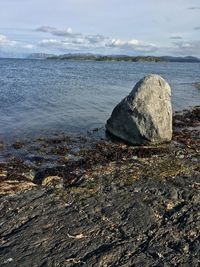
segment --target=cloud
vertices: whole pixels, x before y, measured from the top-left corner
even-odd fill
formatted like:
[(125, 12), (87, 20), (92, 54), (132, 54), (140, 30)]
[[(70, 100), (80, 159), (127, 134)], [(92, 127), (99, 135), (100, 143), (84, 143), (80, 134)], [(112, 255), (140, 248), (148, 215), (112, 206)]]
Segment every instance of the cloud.
[(177, 42), (173, 45), (175, 45), (174, 50), (175, 53), (185, 55), (195, 55), (199, 56), (200, 46), (200, 41), (198, 40), (194, 41), (182, 42)]
[(33, 49), (34, 47), (34, 45), (32, 44), (22, 44), (21, 47), (27, 49)]
[[(166, 43), (166, 45), (157, 45), (153, 43), (135, 39), (133, 38), (128, 40), (117, 38), (113, 38), (98, 34), (86, 34), (74, 32), (70, 27), (63, 29), (58, 29), (54, 27), (47, 26), (43, 26), (35, 30), (47, 35), (46, 37), (36, 43), (27, 43), (23, 41), (17, 41), (11, 40), (6, 36), (0, 33), (0, 50), (8, 52), (23, 52), (27, 53), (40, 52), (60, 54), (71, 53), (75, 52), (82, 53), (111, 54), (145, 55), (178, 55), (182, 56), (189, 55), (200, 56), (200, 40), (190, 41), (183, 41), (181, 36), (177, 35), (173, 35), (167, 38), (175, 41)], [(200, 30), (200, 27), (195, 27), (194, 30)]]
[(85, 43), (92, 44), (96, 44), (104, 41), (110, 38), (108, 38), (102, 35), (85, 35), (81, 33), (77, 33), (73, 32), (71, 27), (61, 30), (55, 28), (55, 27), (46, 26), (42, 26), (36, 29), (36, 31), (40, 32), (49, 33), (54, 36), (63, 37), (65, 37), (65, 42), (77, 44), (81, 44)]
[(42, 26), (38, 28), (37, 27), (36, 31), (41, 32), (49, 33), (56, 36), (61, 36), (66, 37), (72, 35), (72, 36), (77, 34), (72, 33), (72, 31), (71, 27), (65, 28), (67, 29), (59, 30), (54, 27), (48, 26)]
[(102, 42), (93, 41), (89, 40), (86, 38), (79, 38), (75, 39), (65, 38), (64, 40), (52, 39), (45, 39), (39, 42), (39, 46), (47, 49), (56, 50), (59, 52), (76, 51), (91, 51), (96, 52), (94, 51), (100, 50), (106, 47), (106, 44)]
[(180, 36), (172, 36), (168, 38), (171, 39), (178, 40), (183, 38)]
[(195, 26), (194, 30), (200, 30), (200, 26), (196, 27)]
[(46, 26), (42, 26), (38, 28), (34, 31), (43, 32), (50, 32), (50, 33), (54, 31), (55, 30), (57, 29), (54, 27)]
[[(72, 31), (70, 27), (63, 30), (58, 30), (57, 28), (46, 26), (41, 27), (36, 30), (39, 31), (50, 34), (51, 38), (44, 39), (38, 43), (38, 46), (55, 53), (81, 52), (88, 52), (106, 54), (119, 54), (146, 55), (161, 55), (165, 54), (176, 55), (182, 55), (180, 56), (190, 55), (199, 56), (200, 46), (200, 41), (182, 41), (182, 37), (178, 35), (173, 35), (168, 38), (175, 41), (170, 44), (162, 46), (163, 45), (158, 46), (153, 43), (135, 39), (126, 40), (117, 38), (113, 38), (102, 35), (97, 35), (77, 33)], [(200, 29), (196, 26), (196, 30)]]
[(119, 51), (125, 51), (134, 52), (139, 51), (144, 53), (147, 52), (151, 52), (157, 50), (157, 48), (154, 44), (150, 44), (137, 40), (128, 40), (114, 39), (101, 35), (96, 35), (77, 33), (73, 32), (70, 27), (63, 30), (59, 30), (53, 27), (47, 26), (43, 26), (35, 30), (42, 32), (49, 33), (54, 36), (59, 37), (66, 37), (62, 40), (54, 38), (45, 39), (39, 42), (39, 46), (52, 48), (60, 50), (89, 50), (94, 52), (101, 50), (106, 49), (106, 51), (112, 50)]
[(25, 49), (29, 50), (34, 48), (34, 45), (33, 44), (25, 43), (17, 41), (14, 41), (9, 39), (4, 35), (0, 34), (0, 48), (4, 50), (9, 50), (14, 49), (16, 50)]
[(0, 34), (0, 47), (11, 47), (15, 46), (17, 42), (9, 40), (5, 35)]
[(194, 7), (190, 7), (187, 9), (192, 10), (200, 10), (200, 7), (196, 6)]
[(158, 48), (157, 49), (156, 45), (149, 43), (148, 44), (144, 42), (137, 40), (132, 39), (134, 40), (125, 41), (118, 39), (113, 39), (107, 46), (111, 47), (112, 48), (118, 48), (122, 50), (131, 51), (139, 51), (144, 53), (147, 52), (152, 52), (157, 50)]

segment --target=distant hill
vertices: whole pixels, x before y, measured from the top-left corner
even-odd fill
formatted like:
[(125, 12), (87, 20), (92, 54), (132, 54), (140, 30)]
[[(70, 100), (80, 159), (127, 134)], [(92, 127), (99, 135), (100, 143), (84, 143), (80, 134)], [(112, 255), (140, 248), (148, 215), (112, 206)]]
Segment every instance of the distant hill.
[(182, 62), (195, 63), (199, 63), (200, 59), (196, 57), (191, 56), (183, 57), (161, 56), (160, 57), (154, 56), (138, 56), (118, 55), (105, 55), (89, 54), (91, 53), (85, 54), (78, 53), (74, 54), (70, 54), (56, 55), (41, 53), (34, 53), (36, 54), (31, 54), (26, 58), (31, 59), (49, 59), (54, 60), (52, 59), (59, 60), (69, 60), (90, 61), (116, 61), (137, 62)]
[(124, 55), (104, 55), (86, 54), (64, 54), (66, 55), (61, 55), (57, 56), (49, 57), (46, 59), (50, 59), (69, 60), (74, 60), (93, 61), (119, 61), (136, 62), (140, 62), (144, 61), (153, 62), (159, 62), (163, 60), (159, 57), (151, 56), (138, 56), (136, 57)]

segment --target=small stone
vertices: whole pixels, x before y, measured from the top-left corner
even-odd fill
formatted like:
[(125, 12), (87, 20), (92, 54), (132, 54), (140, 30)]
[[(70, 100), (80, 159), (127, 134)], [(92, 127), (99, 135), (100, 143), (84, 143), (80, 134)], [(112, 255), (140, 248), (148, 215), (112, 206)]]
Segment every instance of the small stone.
[(33, 181), (35, 176), (35, 172), (32, 170), (30, 170), (30, 171), (22, 174), (25, 178), (31, 181)]
[(13, 261), (13, 258), (9, 258), (2, 263), (6, 264), (9, 263)]
[(182, 247), (182, 249), (184, 253), (188, 253), (189, 251), (189, 246), (190, 245), (186, 244)]
[(190, 159), (194, 162), (197, 162), (200, 161), (196, 158), (195, 158)]
[(174, 206), (173, 202), (170, 201), (167, 205), (166, 209), (168, 210), (172, 210), (174, 207)]
[(196, 189), (200, 189), (200, 183), (195, 182), (197, 183), (192, 184), (192, 187)]

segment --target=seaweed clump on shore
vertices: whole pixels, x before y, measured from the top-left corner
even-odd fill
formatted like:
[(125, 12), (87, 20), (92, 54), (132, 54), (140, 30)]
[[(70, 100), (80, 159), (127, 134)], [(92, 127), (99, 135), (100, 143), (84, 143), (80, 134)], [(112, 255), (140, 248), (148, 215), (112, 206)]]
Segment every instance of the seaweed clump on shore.
[(138, 179), (142, 177), (153, 177), (162, 178), (175, 176), (180, 173), (191, 172), (196, 168), (198, 169), (200, 140), (199, 136), (200, 114), (200, 106), (189, 110), (184, 110), (183, 112), (175, 113), (173, 120), (174, 133), (172, 142), (167, 144), (152, 146), (132, 146), (113, 140), (108, 139), (100, 140), (95, 140), (88, 137), (70, 137), (63, 134), (48, 138), (40, 137), (33, 142), (25, 143), (19, 140), (12, 145), (16, 152), (12, 150), (14, 154), (8, 160), (0, 164), (1, 176), (1, 194), (9, 194), (9, 190), (4, 191), (4, 183), (10, 183), (11, 181), (20, 182), (20, 186), (16, 186), (16, 193), (20, 188), (22, 183), (28, 183), (30, 187), (44, 185), (44, 180), (49, 177), (58, 177), (52, 180), (59, 181), (58, 176), (63, 183), (63, 188), (78, 186), (83, 183), (87, 188), (87, 183), (91, 183), (91, 180), (95, 180), (94, 185), (100, 179), (102, 183), (101, 177), (107, 175), (106, 181), (110, 182), (110, 180), (117, 181), (132, 181), (129, 177), (134, 177)]

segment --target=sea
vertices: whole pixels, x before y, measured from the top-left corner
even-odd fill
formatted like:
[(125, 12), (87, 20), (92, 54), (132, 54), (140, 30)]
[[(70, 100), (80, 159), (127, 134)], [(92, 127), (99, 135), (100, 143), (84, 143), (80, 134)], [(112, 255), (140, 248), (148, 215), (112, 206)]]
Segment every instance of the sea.
[(194, 83), (200, 81), (200, 63), (161, 63), (139, 62), (104, 62), (82, 61), (42, 60), (14, 59), (0, 59), (0, 140), (30, 138), (40, 135), (50, 135), (55, 133), (61, 131), (67, 134), (83, 134), (96, 128), (104, 127), (106, 121), (109, 117), (116, 104), (129, 94), (137, 81), (147, 74), (159, 74), (168, 81), (172, 89), (172, 98), (173, 110), (177, 111), (189, 108), (196, 105), (200, 105), (200, 90), (194, 87)]

